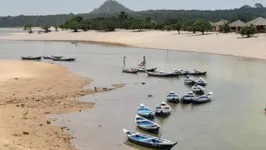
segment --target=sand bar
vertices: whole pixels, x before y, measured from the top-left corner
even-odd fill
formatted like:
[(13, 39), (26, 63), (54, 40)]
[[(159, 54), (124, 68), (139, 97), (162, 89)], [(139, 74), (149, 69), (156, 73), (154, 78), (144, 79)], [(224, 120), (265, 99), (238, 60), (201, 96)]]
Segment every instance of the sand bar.
[(179, 34), (175, 31), (149, 31), (139, 32), (122, 30), (118, 30), (115, 32), (101, 32), (93, 31), (73, 33), (74, 32), (68, 31), (53, 32), (46, 34), (37, 34), (39, 33), (16, 35), (12, 35), (0, 37), (0, 40), (17, 40), (58, 41), (69, 41), (92, 42), (104, 44), (108, 44), (122, 46), (127, 46), (147, 48), (160, 49), (176, 50), (207, 53), (229, 55), (245, 57), (251, 58), (266, 59), (266, 53), (265, 49), (266, 45), (266, 34), (259, 34), (254, 38), (240, 38), (241, 36), (234, 33), (222, 34), (211, 33), (202, 36), (200, 33), (194, 34), (186, 32), (182, 32)]
[[(68, 128), (51, 126), (53, 120), (46, 115), (65, 113), (84, 110), (93, 107), (93, 103), (80, 102), (77, 99), (82, 96), (95, 93), (96, 91), (88, 89), (83, 89), (84, 86), (89, 84), (92, 80), (80, 77), (68, 71), (66, 67), (54, 64), (28, 61), (9, 61), (5, 60), (0, 62), (0, 71), (1, 69), (0, 81), (0, 149), (11, 150), (62, 150), (72, 150), (76, 148), (69, 142), (71, 136), (64, 132)], [(109, 89), (98, 88), (97, 92), (107, 91)], [(123, 86), (117, 84), (114, 88)]]

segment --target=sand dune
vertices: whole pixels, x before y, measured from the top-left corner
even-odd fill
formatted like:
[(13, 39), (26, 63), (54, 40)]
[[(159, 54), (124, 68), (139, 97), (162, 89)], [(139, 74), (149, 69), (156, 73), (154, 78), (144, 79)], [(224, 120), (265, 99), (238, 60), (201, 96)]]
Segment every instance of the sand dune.
[(70, 31), (66, 31), (54, 32), (46, 34), (40, 34), (36, 33), (32, 34), (14, 35), (5, 36), (0, 38), (0, 40), (30, 40), (53, 41), (76, 41), (104, 43), (111, 43), (124, 46), (128, 46), (159, 49), (177, 50), (208, 53), (228, 55), (239, 56), (253, 58), (265, 59), (266, 57), (265, 46), (266, 48), (266, 34), (258, 34), (256, 38), (240, 38), (241, 36), (234, 33), (224, 34), (209, 33), (206, 35), (187, 33), (189, 32), (183, 32), (179, 34), (175, 31), (168, 32), (166, 31), (151, 31), (139, 32), (122, 30), (118, 30), (115, 32), (100, 32), (94, 31), (82, 32), (74, 33)]

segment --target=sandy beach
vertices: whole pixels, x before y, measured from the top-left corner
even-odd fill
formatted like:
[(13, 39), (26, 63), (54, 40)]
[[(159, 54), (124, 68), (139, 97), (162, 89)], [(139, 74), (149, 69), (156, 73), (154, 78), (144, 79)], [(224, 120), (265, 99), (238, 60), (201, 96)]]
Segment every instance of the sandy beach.
[(101, 32), (93, 31), (73, 33), (74, 32), (68, 31), (53, 32), (46, 34), (37, 34), (39, 33), (28, 34), (12, 35), (0, 37), (0, 40), (33, 40), (44, 41), (69, 41), (90, 42), (115, 45), (122, 46), (127, 46), (147, 48), (160, 49), (176, 50), (207, 53), (229, 55), (245, 57), (251, 58), (266, 59), (266, 54), (265, 50), (266, 44), (266, 34), (258, 34), (253, 38), (240, 38), (241, 36), (234, 33), (225, 34), (207, 33), (206, 35), (187, 33), (189, 32), (182, 32), (179, 34), (175, 31), (149, 31), (139, 32), (122, 30), (118, 30), (115, 32)]
[[(16, 61), (2, 60), (0, 63), (0, 68), (2, 72), (0, 76), (0, 138), (0, 149), (11, 150), (15, 149), (18, 150), (71, 150), (76, 148), (68, 142), (72, 137), (63, 131), (68, 130), (66, 127), (57, 127), (50, 125), (54, 119), (48, 118), (49, 114), (69, 113), (75, 111), (81, 111), (93, 107), (93, 103), (87, 103), (76, 100), (81, 96), (98, 92), (108, 91), (109, 89), (98, 88), (97, 91), (86, 89), (86, 91), (83, 87), (92, 81), (89, 79), (80, 77), (68, 71), (66, 67), (54, 64), (25, 61)], [(114, 89), (123, 86), (121, 85), (115, 85)]]

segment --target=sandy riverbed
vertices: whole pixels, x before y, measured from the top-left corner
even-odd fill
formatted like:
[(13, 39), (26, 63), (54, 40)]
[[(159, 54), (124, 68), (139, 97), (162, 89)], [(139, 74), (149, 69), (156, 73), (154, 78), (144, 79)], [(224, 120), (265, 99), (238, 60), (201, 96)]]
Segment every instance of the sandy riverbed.
[[(96, 91), (88, 89), (86, 90), (82, 88), (92, 82), (89, 79), (80, 77), (68, 71), (66, 67), (58, 65), (46, 63), (25, 61), (9, 61), (5, 60), (0, 62), (0, 68), (1, 72), (0, 79), (0, 143), (0, 149), (11, 150), (15, 149), (18, 150), (46, 150), (50, 149), (59, 150), (69, 150), (76, 149), (70, 143), (71, 136), (65, 133), (66, 127), (55, 127), (50, 125), (52, 119), (48, 118), (47, 114), (52, 114), (67, 113), (75, 111), (79, 111), (93, 107), (93, 103), (88, 103), (77, 101), (77, 98), (84, 95), (96, 93), (94, 92)], [(106, 91), (106, 90), (99, 88), (98, 92)]]
[(187, 33), (189, 32), (183, 32), (179, 35), (176, 31), (166, 32), (168, 31), (152, 31), (138, 32), (132, 31), (118, 30), (115, 32), (100, 32), (94, 31), (82, 32), (74, 33), (70, 31), (66, 31), (54, 32), (46, 34), (40, 34), (36, 33), (32, 34), (12, 35), (0, 37), (0, 40), (29, 40), (52, 41), (74, 41), (93, 42), (107, 44), (114, 44), (122, 46), (128, 46), (148, 48), (161, 49), (177, 50), (198, 52), (220, 54), (246, 57), (253, 58), (266, 59), (266, 54), (265, 50), (266, 44), (266, 34), (258, 34), (256, 38), (240, 38), (241, 36), (234, 33), (226, 34), (222, 34), (210, 33), (206, 35)]

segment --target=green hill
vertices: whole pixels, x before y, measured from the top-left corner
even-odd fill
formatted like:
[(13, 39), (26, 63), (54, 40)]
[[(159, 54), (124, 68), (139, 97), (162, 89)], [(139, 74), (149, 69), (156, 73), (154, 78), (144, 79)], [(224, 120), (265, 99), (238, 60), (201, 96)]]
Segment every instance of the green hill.
[(118, 13), (123, 11), (128, 13), (132, 13), (133, 11), (121, 4), (116, 1), (112, 0), (107, 0), (107, 1), (103, 3), (100, 7), (96, 9), (89, 13), (92, 14), (111, 14)]

